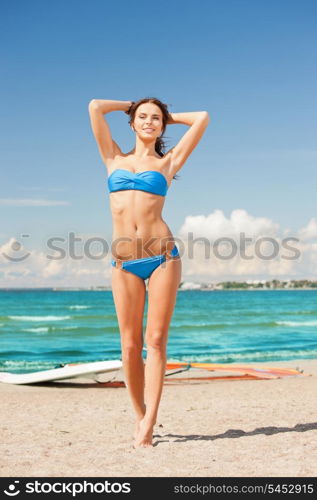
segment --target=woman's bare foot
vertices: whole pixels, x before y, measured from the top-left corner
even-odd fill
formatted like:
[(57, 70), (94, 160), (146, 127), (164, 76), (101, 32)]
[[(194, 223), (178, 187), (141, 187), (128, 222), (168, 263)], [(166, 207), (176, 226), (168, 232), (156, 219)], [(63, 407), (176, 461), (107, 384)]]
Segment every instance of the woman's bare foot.
[(139, 422), (139, 430), (137, 435), (135, 438), (133, 447), (135, 448), (144, 447), (152, 447), (153, 431), (154, 423), (151, 423), (147, 422), (143, 417)]
[(144, 405), (144, 412), (142, 416), (136, 419), (135, 430), (133, 434), (133, 439), (135, 440), (137, 438), (140, 428), (140, 421), (143, 419), (146, 412), (146, 405)]
[(135, 440), (137, 437), (139, 433), (140, 429), (140, 423), (141, 419), (137, 419), (135, 426), (135, 430), (133, 434), (133, 439)]

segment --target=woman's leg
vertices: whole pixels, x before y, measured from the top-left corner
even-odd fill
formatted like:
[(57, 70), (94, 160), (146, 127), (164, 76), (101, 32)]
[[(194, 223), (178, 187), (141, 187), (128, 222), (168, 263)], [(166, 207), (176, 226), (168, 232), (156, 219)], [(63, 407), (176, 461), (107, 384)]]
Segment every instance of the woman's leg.
[(112, 290), (119, 327), (121, 340), (122, 356), (123, 368), (125, 376), (125, 380), (129, 394), (136, 416), (137, 423), (136, 430), (137, 432), (139, 427), (138, 423), (143, 417), (145, 413), (144, 394), (144, 364), (142, 356), (143, 340), (143, 319), (146, 289), (145, 282), (139, 277), (116, 267), (112, 267)]
[(146, 412), (144, 417), (140, 423), (140, 431), (135, 442), (135, 446), (151, 446), (153, 427), (156, 421), (160, 399), (162, 394), (163, 384), (166, 367), (166, 348), (168, 337), (168, 332), (176, 301), (177, 292), (181, 278), (181, 274), (182, 266), (180, 257), (173, 259), (168, 259), (164, 264), (159, 266), (152, 274), (149, 279), (148, 288), (148, 314), (146, 332), (145, 338), (147, 346), (147, 355), (145, 369), (145, 392)]

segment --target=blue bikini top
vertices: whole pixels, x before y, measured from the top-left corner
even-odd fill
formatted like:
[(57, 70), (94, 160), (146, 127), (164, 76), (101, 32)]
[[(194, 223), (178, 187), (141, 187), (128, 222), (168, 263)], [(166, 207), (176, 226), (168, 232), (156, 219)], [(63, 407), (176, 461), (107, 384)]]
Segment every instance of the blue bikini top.
[(166, 195), (168, 188), (168, 183), (164, 175), (157, 171), (151, 170), (135, 173), (128, 170), (118, 168), (112, 172), (108, 178), (108, 184), (109, 192), (112, 192), (124, 190), (140, 190), (163, 196)]

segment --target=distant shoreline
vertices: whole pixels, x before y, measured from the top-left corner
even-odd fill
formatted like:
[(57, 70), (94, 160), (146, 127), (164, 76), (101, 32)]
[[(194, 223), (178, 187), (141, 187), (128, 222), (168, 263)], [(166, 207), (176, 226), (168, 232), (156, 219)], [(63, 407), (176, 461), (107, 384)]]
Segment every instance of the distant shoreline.
[[(228, 288), (224, 289), (216, 288), (187, 288), (185, 289), (179, 288), (178, 291), (186, 292), (191, 291), (216, 292), (239, 291), (296, 291), (307, 290), (316, 291), (317, 288), (311, 287), (303, 287), (295, 288), (290, 288)], [(101, 292), (106, 291), (110, 291), (113, 289), (111, 287), (107, 288), (58, 288), (50, 287), (44, 288), (38, 287), (30, 288), (0, 288), (0, 292), (13, 291), (92, 291), (94, 292), (99, 291)]]

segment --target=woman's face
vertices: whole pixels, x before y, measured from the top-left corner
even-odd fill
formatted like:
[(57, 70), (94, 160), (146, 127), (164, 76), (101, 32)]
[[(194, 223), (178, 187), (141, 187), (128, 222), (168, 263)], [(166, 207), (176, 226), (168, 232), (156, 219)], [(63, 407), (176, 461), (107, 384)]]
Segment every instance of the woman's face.
[(135, 115), (133, 124), (132, 124), (135, 131), (137, 133), (144, 139), (150, 139), (154, 140), (161, 135), (163, 126), (162, 113), (161, 109), (157, 105), (153, 103), (142, 103), (137, 109)]

